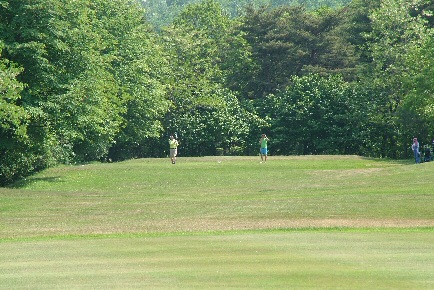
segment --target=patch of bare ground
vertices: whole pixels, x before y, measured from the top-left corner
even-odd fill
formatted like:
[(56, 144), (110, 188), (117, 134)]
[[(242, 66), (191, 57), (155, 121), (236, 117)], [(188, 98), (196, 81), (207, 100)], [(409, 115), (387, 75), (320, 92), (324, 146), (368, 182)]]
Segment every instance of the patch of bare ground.
[(180, 220), (174, 221), (160, 222), (159, 226), (154, 224), (159, 230), (170, 229), (173, 231), (181, 230), (192, 231), (229, 230), (241, 230), (250, 229), (254, 230), (265, 229), (306, 228), (331, 228), (335, 227), (352, 228), (403, 228), (426, 227), (430, 227), (434, 226), (434, 220), (425, 220), (419, 219), (415, 220), (389, 219), (376, 220), (370, 219), (307, 219), (285, 220), (263, 220), (259, 221), (245, 220), (210, 220), (202, 219), (200, 220)]
[(369, 175), (376, 174), (380, 172), (385, 172), (384, 168), (367, 168), (365, 169), (358, 169), (338, 170), (323, 170), (313, 171), (310, 173), (314, 176), (325, 176), (339, 178), (344, 178), (352, 176), (365, 175)]
[(289, 229), (302, 229), (306, 228), (319, 229), (338, 228), (359, 229), (374, 228), (372, 229), (409, 228), (413, 228), (434, 227), (434, 220), (426, 219), (383, 219), (379, 220), (373, 219), (296, 219), (292, 220), (276, 219), (262, 220), (258, 221), (246, 220), (189, 219), (169, 219), (137, 224), (100, 225), (88, 227), (74, 228), (43, 227), (24, 230), (21, 232), (6, 232), (0, 233), (0, 238), (12, 238), (21, 236), (26, 237), (41, 236), (64, 235), (114, 234), (133, 233), (165, 233), (188, 232), (203, 232), (245, 230), (266, 230)]

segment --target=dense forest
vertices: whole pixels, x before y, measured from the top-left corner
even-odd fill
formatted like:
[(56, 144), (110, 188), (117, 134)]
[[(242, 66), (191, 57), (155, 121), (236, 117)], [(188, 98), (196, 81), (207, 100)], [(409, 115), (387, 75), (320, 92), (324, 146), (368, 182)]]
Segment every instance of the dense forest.
[(50, 166), (97, 161), (116, 161), (134, 158), (168, 156), (168, 135), (176, 134), (180, 142), (180, 156), (227, 155), (258, 155), (258, 140), (262, 132), (268, 134), (270, 155), (333, 154), (352, 154), (386, 158), (408, 158), (412, 137), (417, 136), (423, 145), (430, 145), (434, 136), (434, 56), (433, 19), (434, 1), (378, 0), (307, 0), (289, 1), (275, 0), (227, 1), (145, 0), (0, 0), (0, 185), (5, 185)]
[[(325, 7), (333, 8), (342, 7), (349, 3), (352, 0), (237, 0), (215, 0), (221, 7), (221, 11), (232, 18), (241, 16), (243, 13), (246, 7), (268, 7), (270, 8), (280, 6), (302, 6), (309, 10), (313, 10)], [(147, 19), (157, 28), (170, 24), (176, 16), (178, 16), (184, 8), (187, 5), (200, 3), (203, 0), (141, 0), (142, 7), (145, 8)]]

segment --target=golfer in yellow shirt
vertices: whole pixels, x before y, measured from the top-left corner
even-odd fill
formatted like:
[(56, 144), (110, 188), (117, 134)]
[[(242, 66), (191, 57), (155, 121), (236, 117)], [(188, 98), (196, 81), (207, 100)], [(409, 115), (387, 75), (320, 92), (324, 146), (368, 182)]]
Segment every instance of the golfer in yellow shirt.
[(170, 152), (170, 156), (172, 164), (174, 164), (176, 163), (177, 149), (178, 145), (179, 147), (179, 142), (175, 139), (173, 135), (171, 135), (169, 141)]

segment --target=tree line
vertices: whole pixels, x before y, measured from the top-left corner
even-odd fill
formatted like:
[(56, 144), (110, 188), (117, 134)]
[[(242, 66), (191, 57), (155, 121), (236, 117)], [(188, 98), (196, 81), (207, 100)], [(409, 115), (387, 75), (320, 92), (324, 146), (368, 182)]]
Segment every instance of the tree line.
[(167, 155), (167, 137), (176, 133), (181, 143), (180, 152), (181, 156), (226, 155), (252, 155), (258, 153), (257, 142), (262, 131), (270, 136), (270, 154), (355, 154), (374, 157), (407, 158), (411, 140), (415, 135), (426, 145), (434, 136), (433, 78), (434, 74), (433, 1), (377, 0), (355, 0), (331, 7), (319, 6), (313, 9), (302, 5), (245, 5), (239, 14), (230, 14), (223, 4), (214, 0), (205, 0), (184, 5), (168, 24), (155, 26), (141, 0), (0, 0), (0, 184), (4, 185), (53, 165), (147, 157), (162, 157)]
[[(232, 0), (215, 0), (221, 7), (224, 12), (231, 17), (238, 17), (243, 14), (246, 6), (256, 7), (257, 8), (267, 6), (267, 7), (290, 6), (303, 6), (309, 10), (314, 10), (323, 7), (335, 8), (344, 6), (351, 2), (351, 0), (240, 0), (236, 1)], [(146, 16), (153, 26), (158, 29), (171, 23), (175, 17), (177, 17), (187, 5), (200, 3), (203, 0), (139, 0), (141, 4), (145, 9)]]

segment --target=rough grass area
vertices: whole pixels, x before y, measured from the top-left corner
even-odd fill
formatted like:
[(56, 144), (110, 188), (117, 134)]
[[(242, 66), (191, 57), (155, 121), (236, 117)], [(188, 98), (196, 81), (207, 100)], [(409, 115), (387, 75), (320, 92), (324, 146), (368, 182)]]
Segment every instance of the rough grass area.
[(393, 289), (434, 289), (434, 182), (434, 162), (416, 165), (408, 161), (392, 161), (349, 156), (271, 157), (267, 163), (260, 163), (259, 157), (221, 157), (179, 158), (174, 166), (168, 159), (140, 159), (117, 163), (93, 164), (52, 168), (20, 182), (9, 188), (0, 188), (0, 289), (41, 289), (90, 288), (115, 289), (142, 288), (193, 289), (214, 288), (248, 289), (257, 288), (280, 289), (288, 288)]
[(79, 166), (63, 166), (50, 169), (25, 180), (8, 189), (0, 189), (0, 208), (2, 217), (1, 238), (51, 236), (70, 234), (144, 233), (165, 232), (191, 232), (220, 230), (301, 228), (310, 227), (423, 227), (434, 226), (434, 211), (432, 207), (434, 199), (434, 162), (417, 165), (408, 163), (348, 156), (308, 156), (304, 157), (273, 157), (265, 164), (253, 157), (230, 157), (179, 158), (177, 165), (172, 165), (167, 159), (142, 159), (110, 164), (91, 164)]

